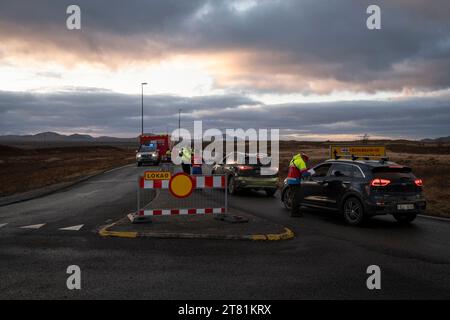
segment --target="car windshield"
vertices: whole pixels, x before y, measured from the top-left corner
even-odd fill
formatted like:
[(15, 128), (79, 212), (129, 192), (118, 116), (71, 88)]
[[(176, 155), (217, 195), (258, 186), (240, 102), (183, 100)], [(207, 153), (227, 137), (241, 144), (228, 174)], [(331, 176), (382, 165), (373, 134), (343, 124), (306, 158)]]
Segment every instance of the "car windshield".
[(154, 144), (151, 144), (147, 145), (141, 145), (139, 151), (140, 152), (151, 152), (156, 151), (156, 146)]
[(236, 157), (233, 159), (237, 159), (237, 164), (247, 165), (252, 166), (256, 166), (261, 167), (259, 166), (268, 167), (271, 165), (271, 158), (266, 155), (245, 154), (239, 153), (238, 154), (234, 156)]

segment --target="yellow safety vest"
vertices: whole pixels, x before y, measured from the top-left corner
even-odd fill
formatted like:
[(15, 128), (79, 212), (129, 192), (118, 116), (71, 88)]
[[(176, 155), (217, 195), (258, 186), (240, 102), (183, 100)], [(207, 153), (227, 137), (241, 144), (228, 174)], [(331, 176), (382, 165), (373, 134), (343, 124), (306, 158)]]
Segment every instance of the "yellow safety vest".
[(301, 155), (302, 154), (296, 154), (292, 159), (290, 163), (290, 166), (294, 166), (300, 170), (301, 171), (303, 171), (307, 169), (306, 163), (304, 161)]
[(191, 156), (192, 152), (191, 152), (190, 148), (188, 148), (184, 147), (182, 150), (182, 162), (186, 164), (190, 164), (192, 160), (191, 161)]

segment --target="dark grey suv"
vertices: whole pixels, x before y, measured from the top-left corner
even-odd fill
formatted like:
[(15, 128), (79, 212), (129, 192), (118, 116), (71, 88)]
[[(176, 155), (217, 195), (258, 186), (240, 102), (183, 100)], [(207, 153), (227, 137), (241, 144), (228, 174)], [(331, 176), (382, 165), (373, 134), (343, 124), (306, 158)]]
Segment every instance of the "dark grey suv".
[[(271, 158), (266, 155), (235, 152), (229, 154), (223, 159), (223, 163), (214, 165), (212, 171), (213, 174), (224, 174), (227, 176), (228, 184), (228, 194), (235, 194), (244, 189), (264, 190), (267, 196), (271, 197), (275, 194), (278, 188), (278, 168), (271, 168), (269, 165), (261, 164), (261, 160), (264, 159), (263, 163), (269, 163)], [(262, 173), (263, 168), (264, 169), (269, 172)]]
[[(422, 192), (423, 182), (415, 176), (410, 168), (389, 161), (363, 160), (329, 160), (314, 167), (310, 178), (302, 182), (302, 189), (303, 195), (302, 206), (332, 210), (342, 213), (346, 222), (352, 225), (358, 225), (366, 218), (373, 216), (390, 214), (401, 223), (408, 223), (413, 221), (418, 213), (422, 213), (426, 208), (426, 201)], [(286, 179), (282, 189), (281, 198), (286, 208), (290, 209), (292, 204), (292, 193)]]

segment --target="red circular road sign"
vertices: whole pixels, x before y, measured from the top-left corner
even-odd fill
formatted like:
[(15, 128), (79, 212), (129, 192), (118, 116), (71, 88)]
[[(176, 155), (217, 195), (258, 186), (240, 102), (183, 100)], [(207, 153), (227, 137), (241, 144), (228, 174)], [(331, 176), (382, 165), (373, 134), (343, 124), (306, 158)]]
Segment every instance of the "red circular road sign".
[(178, 173), (173, 176), (170, 180), (169, 185), (169, 190), (174, 197), (180, 198), (184, 198), (189, 197), (192, 193), (194, 189), (194, 183), (191, 177), (188, 175), (184, 173)]

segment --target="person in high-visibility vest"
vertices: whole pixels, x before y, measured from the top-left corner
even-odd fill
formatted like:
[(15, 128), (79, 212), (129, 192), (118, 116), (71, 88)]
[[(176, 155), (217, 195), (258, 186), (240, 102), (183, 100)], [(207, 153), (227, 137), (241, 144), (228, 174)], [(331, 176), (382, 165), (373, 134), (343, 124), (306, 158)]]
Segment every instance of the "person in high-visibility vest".
[(190, 175), (191, 173), (191, 164), (192, 158), (191, 160), (192, 155), (192, 151), (190, 147), (183, 147), (179, 155), (181, 156), (182, 164), (182, 168), (184, 173)]
[(165, 160), (168, 162), (170, 162), (171, 158), (171, 151), (172, 150), (168, 149), (165, 154)]
[(290, 162), (287, 180), (290, 185), (292, 189), (292, 199), (291, 216), (296, 217), (302, 216), (300, 209), (300, 207), (302, 200), (301, 179), (309, 175), (307, 167), (307, 163), (309, 158), (305, 153), (301, 152), (301, 153), (294, 155)]

